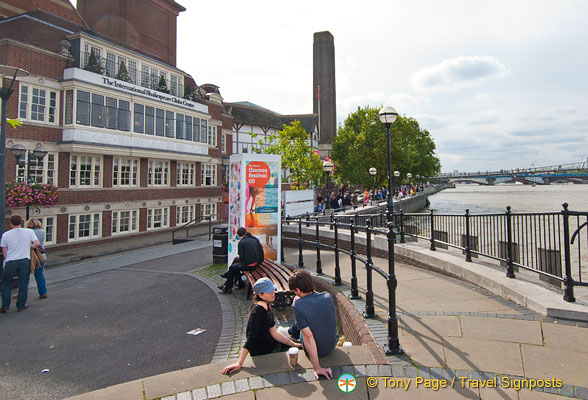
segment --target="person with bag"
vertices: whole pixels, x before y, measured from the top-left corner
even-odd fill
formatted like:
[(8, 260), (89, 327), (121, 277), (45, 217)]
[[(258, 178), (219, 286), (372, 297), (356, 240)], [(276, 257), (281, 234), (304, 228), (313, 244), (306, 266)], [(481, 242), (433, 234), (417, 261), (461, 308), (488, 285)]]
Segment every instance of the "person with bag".
[(4, 269), (2, 275), (2, 305), (0, 309), (0, 313), (4, 313), (8, 311), (11, 303), (10, 289), (13, 276), (18, 275), (19, 290), (16, 304), (18, 313), (28, 308), (26, 304), (28, 293), (28, 286), (29, 282), (31, 249), (40, 246), (40, 242), (32, 230), (21, 227), (22, 223), (22, 216), (14, 214), (10, 219), (10, 223), (11, 229), (3, 234), (0, 243), (2, 247), (5, 263)]
[(246, 331), (246, 341), (237, 362), (226, 367), (220, 373), (227, 374), (238, 371), (242, 366), (248, 354), (254, 356), (268, 354), (275, 352), (285, 351), (290, 347), (302, 348), (301, 344), (295, 342), (276, 329), (275, 320), (272, 313), (271, 304), (275, 299), (275, 293), (276, 287), (269, 278), (265, 277), (257, 280), (253, 286), (253, 291), (255, 295), (250, 309), (249, 318)]
[(45, 236), (45, 232), (43, 228), (42, 224), (37, 218), (31, 218), (26, 222), (25, 227), (29, 229), (32, 229), (40, 243), (40, 245), (37, 249), (33, 249), (32, 251), (37, 250), (39, 251), (40, 260), (39, 267), (35, 269), (33, 273), (35, 278), (40, 299), (45, 299), (49, 296), (47, 294), (46, 281), (44, 275), (44, 267), (46, 260), (46, 256), (44, 248)]

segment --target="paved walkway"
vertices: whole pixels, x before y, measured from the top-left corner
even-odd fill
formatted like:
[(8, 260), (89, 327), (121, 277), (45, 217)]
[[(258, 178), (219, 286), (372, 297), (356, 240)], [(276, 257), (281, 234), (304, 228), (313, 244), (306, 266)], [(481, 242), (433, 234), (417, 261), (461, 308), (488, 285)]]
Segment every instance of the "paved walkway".
[[(334, 367), (335, 376), (347, 372), (354, 374), (358, 384), (351, 398), (368, 399), (390, 398), (402, 391), (402, 397), (407, 399), (450, 398), (485, 399), (543, 399), (573, 397), (588, 399), (588, 330), (582, 322), (569, 326), (544, 317), (468, 283), (414, 267), (397, 263), (398, 288), (397, 297), (400, 326), (400, 342), (407, 356), (388, 357), (389, 365), (377, 365), (366, 347), (354, 347), (347, 351), (339, 348), (328, 357), (321, 359), (322, 365)], [(243, 339), (245, 296), (236, 291), (229, 296), (218, 294), (223, 311), (223, 322), (228, 328), (223, 331), (214, 360), (218, 362), (126, 383), (76, 397), (74, 399), (147, 399), (192, 400), (225, 396), (229, 399), (284, 399), (304, 397), (331, 398), (342, 395), (335, 381), (315, 380), (308, 360), (302, 355), (296, 369), (289, 368), (284, 353), (246, 359), (245, 368), (231, 376), (221, 376), (219, 371), (237, 355)], [(375, 306), (378, 318), (366, 321), (373, 335), (380, 344), (386, 343), (387, 288), (384, 280), (374, 275)], [(334, 256), (325, 250), (321, 255), (324, 274), (334, 276)], [(513, 389), (517, 384), (544, 386), (553, 379), (561, 380), (561, 388)], [(342, 279), (348, 285), (350, 281), (350, 261), (341, 256)], [(286, 262), (296, 264), (298, 260), (296, 249), (286, 249)], [(308, 269), (314, 264), (314, 252), (304, 250), (304, 261)], [(215, 275), (198, 276), (211, 286), (217, 283)], [(359, 286), (365, 288), (365, 271), (359, 267)], [(434, 389), (433, 384), (443, 382), (454, 387)], [(366, 304), (361, 300), (353, 300), (356, 307), (362, 311)], [(374, 263), (385, 268), (387, 261), (375, 258)], [(340, 286), (342, 292), (349, 292), (349, 286)], [(444, 381), (427, 381), (428, 377)]]

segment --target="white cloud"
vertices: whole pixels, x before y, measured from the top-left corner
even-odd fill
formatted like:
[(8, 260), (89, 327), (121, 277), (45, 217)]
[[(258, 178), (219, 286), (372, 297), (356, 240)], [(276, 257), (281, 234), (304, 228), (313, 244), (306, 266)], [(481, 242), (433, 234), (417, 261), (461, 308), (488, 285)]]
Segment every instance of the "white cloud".
[(413, 74), (412, 81), (413, 87), (418, 91), (435, 93), (440, 92), (454, 92), (463, 88), (472, 86), (482, 80), (492, 77), (496, 77), (504, 75), (508, 73), (508, 69), (505, 65), (495, 58), (490, 56), (462, 56), (450, 59), (447, 59), (436, 65), (424, 68)]

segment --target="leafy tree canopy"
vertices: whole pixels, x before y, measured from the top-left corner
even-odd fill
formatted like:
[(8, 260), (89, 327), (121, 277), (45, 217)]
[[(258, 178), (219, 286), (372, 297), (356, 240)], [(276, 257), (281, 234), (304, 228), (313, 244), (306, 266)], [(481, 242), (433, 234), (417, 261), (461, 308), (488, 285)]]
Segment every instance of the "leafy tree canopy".
[[(259, 147), (257, 151), (262, 152), (261, 147), (266, 154), (280, 154), (282, 157), (282, 168), (287, 170), (290, 174), (289, 181), (293, 183), (293, 189), (303, 189), (308, 187), (309, 183), (318, 184), (323, 174), (322, 167), (322, 163), (318, 154), (314, 154), (309, 141), (309, 135), (299, 121), (294, 121), (289, 125), (283, 125), (283, 129), (274, 135), (268, 135), (265, 140), (258, 140)], [(250, 134), (255, 138), (257, 134)]]
[[(336, 166), (335, 177), (339, 183), (348, 184), (358, 184), (368, 187), (372, 187), (372, 178), (368, 171), (372, 166), (377, 169), (376, 186), (387, 186), (387, 151), (386, 128), (379, 120), (378, 115), (379, 109), (366, 106), (349, 115), (335, 137), (331, 157)], [(421, 128), (415, 119), (400, 115), (391, 127), (391, 161), (392, 171), (398, 170), (401, 174), (396, 184), (406, 182), (406, 176), (408, 172), (412, 173), (414, 182), (417, 175), (425, 177), (436, 175), (440, 170), (440, 160), (435, 154), (436, 146), (428, 131)]]

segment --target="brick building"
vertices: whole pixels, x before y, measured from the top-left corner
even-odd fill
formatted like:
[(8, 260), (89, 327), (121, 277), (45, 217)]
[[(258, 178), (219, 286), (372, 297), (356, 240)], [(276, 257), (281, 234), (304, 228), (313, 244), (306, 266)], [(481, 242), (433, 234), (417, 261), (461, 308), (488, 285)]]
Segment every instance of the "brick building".
[[(202, 216), (211, 215), (223, 219), (221, 166), (223, 157), (230, 155), (232, 147), (232, 118), (226, 110), (217, 87), (213, 85), (197, 86), (190, 75), (176, 67), (176, 17), (184, 8), (172, 0), (78, 1), (78, 11), (65, 0), (10, 0), (0, 2), (0, 63), (25, 69), (31, 75), (18, 78), (12, 95), (7, 104), (9, 118), (19, 118), (23, 125), (17, 129), (7, 128), (6, 182), (26, 180), (26, 167), (17, 164), (9, 149), (22, 144), (29, 152), (40, 145), (49, 151), (40, 163), (28, 152), (30, 172), (29, 182), (49, 183), (58, 187), (59, 200), (54, 206), (33, 208), (31, 214), (42, 220), (47, 232), (47, 244), (61, 247), (87, 245), (97, 241), (116, 240), (169, 230)], [(23, 209), (7, 209), (7, 218), (14, 212), (24, 215)], [(2, 84), (8, 85), (10, 77), (3, 77)], [(132, 9), (142, 11), (128, 18)], [(108, 14), (108, 20), (97, 18)]]

